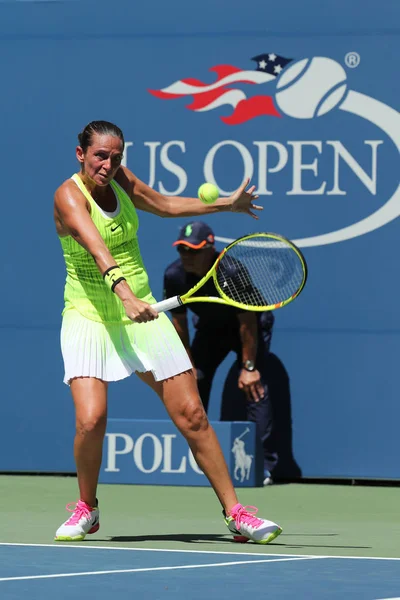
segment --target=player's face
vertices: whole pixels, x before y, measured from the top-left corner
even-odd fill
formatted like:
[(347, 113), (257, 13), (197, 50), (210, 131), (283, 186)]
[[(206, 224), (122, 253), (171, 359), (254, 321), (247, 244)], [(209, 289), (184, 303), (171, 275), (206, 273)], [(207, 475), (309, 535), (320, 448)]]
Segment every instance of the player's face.
[(215, 250), (214, 246), (209, 247), (196, 250), (182, 244), (177, 246), (177, 247), (182, 263), (183, 267), (186, 272), (193, 273), (199, 276), (205, 275), (211, 267), (213, 261)]
[(79, 146), (77, 149), (77, 156), (82, 166), (82, 171), (98, 186), (106, 186), (114, 177), (121, 164), (123, 153), (123, 145), (121, 140), (117, 137), (110, 135), (105, 135), (93, 134), (92, 139), (92, 145), (88, 147), (85, 154)]

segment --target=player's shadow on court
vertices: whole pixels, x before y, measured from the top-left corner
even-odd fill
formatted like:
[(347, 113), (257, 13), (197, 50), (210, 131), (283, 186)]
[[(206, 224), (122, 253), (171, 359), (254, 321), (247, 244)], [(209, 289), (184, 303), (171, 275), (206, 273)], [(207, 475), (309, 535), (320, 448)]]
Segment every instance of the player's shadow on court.
[(188, 543), (207, 543), (218, 542), (229, 543), (233, 540), (230, 534), (185, 534), (163, 534), (162, 535), (116, 536), (110, 537), (104, 540), (98, 540), (96, 541), (127, 542), (142, 542), (155, 541), (168, 542), (172, 541)]
[[(113, 536), (102, 540), (96, 538), (96, 542), (135, 543), (154, 541), (165, 542), (175, 542), (199, 544), (204, 543), (220, 543), (233, 544), (237, 545), (230, 534), (182, 534), (136, 535)], [(310, 548), (343, 549), (369, 549), (369, 546), (338, 545), (325, 543), (315, 544), (289, 543), (285, 543), (281, 541), (281, 537), (269, 544), (269, 546), (273, 545), (288, 548)], [(303, 534), (299, 533), (294, 535), (298, 538), (305, 537), (317, 537), (320, 539), (323, 537), (330, 537), (338, 535), (334, 533), (314, 534)], [(285, 534), (285, 537), (289, 537), (291, 534)]]
[[(290, 381), (289, 376), (283, 363), (274, 353), (270, 352), (267, 359), (267, 367), (264, 371), (264, 376), (267, 380), (274, 421), (274, 428), (268, 442), (268, 451), (276, 452), (278, 460), (272, 474), (275, 481), (284, 480), (293, 480), (301, 478), (302, 472), (293, 455), (292, 430), (292, 419)], [(246, 401), (242, 392), (238, 389), (237, 384), (239, 365), (235, 359), (225, 380), (221, 404), (221, 420), (228, 421), (247, 421)]]

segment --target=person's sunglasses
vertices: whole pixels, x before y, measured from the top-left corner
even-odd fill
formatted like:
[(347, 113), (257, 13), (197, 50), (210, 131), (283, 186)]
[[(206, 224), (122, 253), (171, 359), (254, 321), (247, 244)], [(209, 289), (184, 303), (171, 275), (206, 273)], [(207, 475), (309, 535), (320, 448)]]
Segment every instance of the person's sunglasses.
[(179, 254), (184, 254), (188, 255), (189, 254), (194, 255), (202, 251), (203, 249), (204, 248), (196, 249), (192, 248), (183, 244), (180, 244), (176, 246), (176, 247)]

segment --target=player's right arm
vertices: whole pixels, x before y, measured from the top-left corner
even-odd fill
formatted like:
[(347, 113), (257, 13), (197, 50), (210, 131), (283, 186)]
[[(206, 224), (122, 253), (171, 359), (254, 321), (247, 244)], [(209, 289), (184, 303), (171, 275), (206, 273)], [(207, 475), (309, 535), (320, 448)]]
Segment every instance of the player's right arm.
[[(87, 251), (93, 258), (101, 274), (112, 267), (117, 266), (114, 259), (90, 216), (90, 206), (83, 194), (72, 181), (68, 180), (56, 190), (54, 201), (54, 213), (57, 231), (61, 237), (69, 235)], [(116, 285), (114, 290), (124, 306), (127, 316), (135, 322), (144, 322), (158, 318), (158, 313), (151, 306), (136, 297), (125, 280)]]

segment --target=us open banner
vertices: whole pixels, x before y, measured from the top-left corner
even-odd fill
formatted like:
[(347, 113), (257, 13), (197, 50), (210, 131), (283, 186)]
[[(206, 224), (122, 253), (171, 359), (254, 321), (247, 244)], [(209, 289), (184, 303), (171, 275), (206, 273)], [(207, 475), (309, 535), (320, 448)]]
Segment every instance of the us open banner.
[[(125, 133), (124, 163), (142, 180), (164, 195), (195, 196), (202, 182), (214, 183), (225, 197), (250, 176), (264, 208), (258, 221), (231, 212), (205, 216), (216, 236), (218, 251), (235, 238), (260, 231), (276, 232), (298, 243), (310, 268), (307, 284), (299, 299), (276, 312), (271, 348), (276, 360), (270, 374), (274, 409), (289, 408), (292, 430), (279, 430), (305, 477), (400, 479), (399, 393), (400, 297), (399, 259), (400, 207), (399, 173), (400, 121), (399, 35), (400, 3), (387, 1), (381, 11), (375, 0), (285, 1), (282, 5), (264, 0), (232, 1), (191, 3), (180, 0), (136, 3), (118, 0), (112, 10), (102, 1), (76, 0), (52, 2), (0, 2), (0, 54), (3, 178), (2, 183), (3, 215), (1, 236), (3, 292), (0, 297), (0, 355), (2, 390), (0, 409), (0, 471), (73, 472), (74, 411), (69, 388), (65, 386), (59, 342), (65, 270), (53, 222), (53, 198), (56, 188), (78, 169), (75, 153), (78, 132), (92, 119), (114, 121)], [(161, 301), (164, 268), (179, 257), (172, 243), (190, 217), (164, 218), (140, 211), (139, 244), (155, 298)], [(164, 420), (168, 415), (155, 394), (134, 376), (109, 386), (110, 418)], [(236, 357), (231, 353), (214, 377), (209, 418), (218, 422), (225, 379)], [(168, 473), (168, 443), (174, 453), (178, 438), (161, 437), (162, 461), (153, 473), (144, 473), (133, 463), (139, 477), (184, 477), (179, 473)], [(106, 446), (116, 443), (116, 468), (133, 460), (139, 436), (126, 432), (135, 441), (131, 451), (129, 438), (106, 438)], [(144, 470), (151, 469), (158, 443), (148, 436), (142, 440)], [(201, 480), (184, 452), (171, 458), (171, 469), (178, 469), (186, 457), (186, 475)]]

